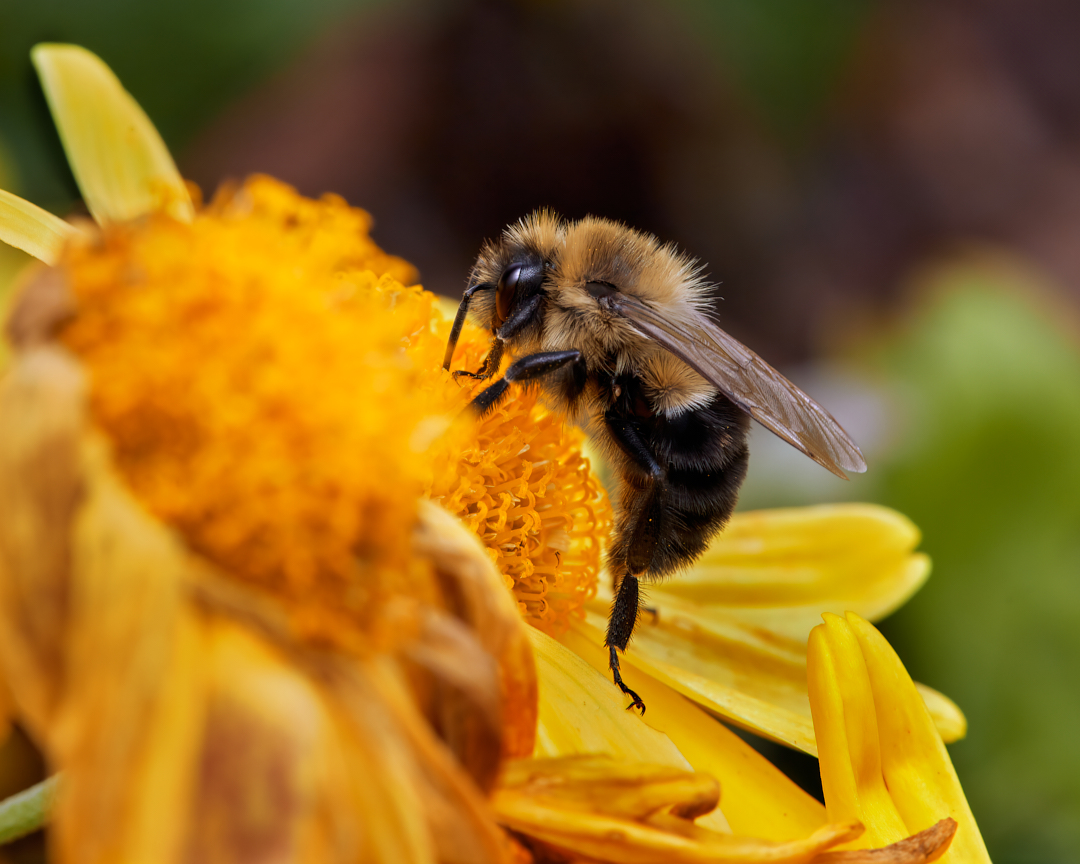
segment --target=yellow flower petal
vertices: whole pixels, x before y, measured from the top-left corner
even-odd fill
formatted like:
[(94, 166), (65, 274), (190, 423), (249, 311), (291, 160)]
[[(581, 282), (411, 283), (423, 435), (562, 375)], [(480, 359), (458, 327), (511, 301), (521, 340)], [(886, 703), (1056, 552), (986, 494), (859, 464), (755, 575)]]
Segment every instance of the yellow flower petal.
[(689, 764), (667, 737), (640, 722), (639, 718), (627, 711), (623, 696), (581, 657), (542, 632), (531, 628), (530, 634), (536, 658), (540, 691), (538, 730), (534, 755), (552, 757), (580, 754), (605, 754), (616, 758), (637, 761), (646, 753), (650, 762), (688, 769)]
[[(744, 741), (694, 703), (640, 670), (635, 670), (633, 685), (647, 705), (644, 723), (667, 736), (694, 769), (718, 778), (722, 788), (721, 807), (733, 833), (778, 841), (802, 839), (826, 823), (825, 808)], [(590, 638), (588, 629), (573, 627), (560, 640), (577, 654), (586, 659), (604, 679), (608, 689), (624, 706), (626, 701), (608, 678), (606, 649)]]
[(595, 759), (531, 761), (511, 766), (492, 803), (502, 824), (573, 855), (614, 862), (806, 862), (816, 853), (857, 836), (863, 829), (856, 823), (823, 826), (808, 837), (785, 843), (712, 831), (691, 820), (695, 814), (715, 802), (715, 784), (700, 775), (647, 764), (615, 764)]
[[(641, 670), (736, 725), (816, 756), (816, 747), (805, 689), (805, 661), (798, 646), (777, 641), (767, 632), (758, 632), (731, 620), (725, 628), (716, 621), (675, 614), (661, 607), (658, 620), (652, 622), (645, 613), (622, 660), (626, 666)], [(588, 609), (585, 622), (574, 626), (590, 640), (602, 646), (607, 617)], [(624, 677), (632, 688), (636, 678), (624, 672)]]
[(41, 208), (4, 190), (0, 190), (0, 241), (22, 250), (48, 264), (55, 264), (67, 239), (78, 231), (75, 227)]
[[(806, 689), (805, 643), (812, 623), (823, 611), (855, 609), (873, 617), (889, 613), (922, 584), (930, 571), (927, 557), (914, 551), (920, 536), (909, 520), (891, 510), (873, 505), (856, 504), (738, 513), (693, 569), (661, 584), (647, 586), (645, 604), (657, 614), (643, 615), (625, 659), (707, 708), (745, 728), (815, 756), (817, 752)], [(920, 685), (943, 735), (954, 741), (967, 730), (962, 712), (944, 696)], [(604, 590), (587, 607), (587, 623), (600, 641), (611, 596)]]
[(99, 223), (126, 221), (154, 212), (163, 212), (188, 222), (195, 216), (190, 196), (165, 145), (151, 121), (110, 70), (96, 55), (76, 45), (40, 44), (31, 53), (71, 167), (90, 212)]
[(907, 518), (888, 508), (867, 504), (841, 504), (738, 513), (691, 570), (650, 589), (649, 601), (660, 604), (677, 599), (692, 601), (692, 607), (704, 612), (714, 609), (748, 623), (803, 643), (810, 630), (820, 622), (821, 612), (852, 610), (873, 621), (899, 608), (925, 581), (931, 569), (927, 556), (915, 552), (921, 533)]
[[(581, 656), (539, 630), (530, 629), (536, 660), (539, 683), (539, 709), (534, 756), (554, 757), (601, 754), (631, 763), (647, 758), (650, 763), (686, 770), (691, 768), (686, 758), (666, 735), (643, 723), (639, 717), (627, 711), (623, 695)], [(700, 824), (718, 831), (729, 832), (730, 828), (721, 809), (716, 809), (699, 820)]]
[(691, 819), (713, 810), (719, 799), (719, 787), (715, 779), (705, 774), (644, 761), (615, 759), (610, 756), (586, 756), (545, 759), (521, 759), (508, 764), (500, 782), (501, 791), (527, 792), (535, 799), (559, 802), (564, 807), (635, 820), (644, 819), (663, 809), (674, 808), (681, 818)]
[(885, 846), (911, 834), (891, 797), (882, 773), (879, 730), (870, 680), (855, 635), (842, 618), (826, 613), (824, 626), (813, 631), (809, 645), (809, 685), (819, 747), (823, 789), (830, 818), (843, 816), (862, 820), (869, 830), (858, 842), (865, 848)]
[(809, 691), (821, 753), (822, 779), (829, 819), (860, 819), (868, 831), (856, 844), (860, 847), (883, 846), (903, 839), (949, 816), (959, 825), (951, 847), (942, 860), (960, 862), (990, 861), (942, 740), (919, 694), (895, 652), (869, 623), (850, 612), (844, 619), (827, 613), (824, 624), (812, 631), (809, 648)]

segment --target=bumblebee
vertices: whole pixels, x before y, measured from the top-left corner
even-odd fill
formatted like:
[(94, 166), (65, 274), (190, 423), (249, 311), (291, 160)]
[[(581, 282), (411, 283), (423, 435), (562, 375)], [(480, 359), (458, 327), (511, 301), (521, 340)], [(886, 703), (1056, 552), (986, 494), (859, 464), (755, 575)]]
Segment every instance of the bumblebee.
[(652, 236), (595, 216), (572, 222), (542, 210), (507, 228), (496, 241), (485, 243), (471, 272), (446, 348), (444, 368), (449, 369), (466, 315), (492, 333), (491, 349), (479, 371), (455, 370), (454, 376), (486, 380), (497, 376), (506, 355), (511, 361), (501, 376), (476, 395), (471, 404), (481, 415), (499, 403), (512, 383), (538, 387), (547, 405), (584, 429), (610, 463), (615, 479), (616, 524), (606, 560), (616, 589), (605, 640), (614, 681), (642, 713), (645, 705), (622, 679), (619, 657), (632, 636), (639, 613), (639, 581), (660, 579), (693, 563), (730, 518), (748, 466), (747, 434), (751, 417), (839, 477), (867, 469), (859, 448), (829, 413), (744, 345), (720, 329), (709, 316), (709, 287), (697, 262)]

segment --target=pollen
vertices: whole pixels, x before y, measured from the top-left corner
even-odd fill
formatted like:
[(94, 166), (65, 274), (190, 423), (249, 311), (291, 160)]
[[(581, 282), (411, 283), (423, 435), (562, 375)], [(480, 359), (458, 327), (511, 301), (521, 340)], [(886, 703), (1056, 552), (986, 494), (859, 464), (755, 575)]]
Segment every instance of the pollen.
[[(297, 634), (312, 642), (365, 650), (389, 596), (437, 592), (436, 580), (409, 553), (418, 497), (426, 494), (463, 519), (483, 541), (527, 618), (545, 629), (560, 630), (594, 593), (611, 517), (608, 501), (581, 451), (582, 437), (536, 403), (535, 393), (517, 392), (487, 418), (474, 423), (466, 407), (471, 393), (440, 368), (449, 325), (409, 263), (383, 252), (370, 238), (371, 217), (332, 195), (314, 201), (269, 178), (256, 177), (241, 186), (223, 190), (186, 225), (163, 215), (105, 229), (92, 240), (71, 244), (62, 263), (76, 301), (76, 314), (61, 336), (90, 372), (92, 417), (109, 439), (117, 468), (138, 500), (226, 574), (279, 600)], [(464, 362), (480, 365), (488, 340), (469, 326), (462, 337)]]
[(566, 427), (559, 418), (538, 405), (536, 391), (525, 391), (495, 410), (481, 421), (474, 441), (438, 470), (429, 493), (458, 516), (479, 536), (515, 595), (525, 618), (545, 632), (563, 632), (573, 617), (583, 617), (584, 603), (595, 596), (602, 548), (612, 529), (611, 507), (582, 450), (582, 433)]

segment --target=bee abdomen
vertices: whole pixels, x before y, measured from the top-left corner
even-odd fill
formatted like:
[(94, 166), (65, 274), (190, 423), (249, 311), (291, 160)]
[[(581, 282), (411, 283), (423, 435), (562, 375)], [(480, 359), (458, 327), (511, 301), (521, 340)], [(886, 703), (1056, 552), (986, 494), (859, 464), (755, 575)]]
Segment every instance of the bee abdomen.
[[(726, 398), (718, 394), (708, 405), (674, 418), (657, 418), (649, 430), (649, 448), (663, 468), (656, 493), (646, 492), (646, 486), (634, 481), (624, 482), (619, 523), (610, 555), (611, 566), (627, 565), (640, 578), (662, 577), (692, 564), (726, 523), (734, 509), (748, 463), (746, 436), (749, 420)], [(646, 529), (652, 537), (646, 544), (641, 535)], [(642, 561), (644, 548), (648, 548), (648, 562)]]

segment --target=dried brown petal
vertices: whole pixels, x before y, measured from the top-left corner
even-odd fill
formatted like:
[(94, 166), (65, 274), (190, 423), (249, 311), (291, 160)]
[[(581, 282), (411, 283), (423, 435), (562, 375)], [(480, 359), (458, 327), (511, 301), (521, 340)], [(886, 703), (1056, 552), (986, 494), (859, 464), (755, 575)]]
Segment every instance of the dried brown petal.
[[(396, 759), (382, 768), (407, 779), (417, 797), (416, 812), (427, 824), (426, 834), (435, 845), (435, 859), (446, 864), (480, 864), (502, 861), (506, 851), (503, 837), (485, 800), (461, 769), (455, 758), (417, 710), (404, 675), (392, 659), (383, 656), (361, 666), (329, 658), (320, 675), (341, 712), (347, 728), (360, 740), (378, 742), (383, 739), (396, 746), (398, 741), (410, 757)], [(360, 773), (353, 782), (368, 783), (368, 773)]]
[(481, 789), (487, 792), (493, 787), (501, 761), (501, 709), (498, 667), (494, 658), (483, 650), (473, 633), (457, 619), (427, 608), (422, 615), (420, 632), (402, 651), (406, 658), (431, 673), (431, 719), (435, 730)]
[(465, 623), (477, 637), (486, 653), (497, 660), (501, 700), (502, 757), (509, 758), (529, 756), (534, 748), (538, 710), (538, 696), (536, 667), (528, 632), (510, 592), (474, 534), (466, 529), (458, 519), (436, 504), (425, 501), (420, 504), (418, 527), (414, 535), (414, 550), (433, 561), (448, 610)]
[(32, 733), (39, 737), (56, 716), (59, 700), (69, 608), (70, 523), (83, 491), (79, 457), (85, 384), (81, 371), (65, 351), (42, 345), (26, 352), (11, 366), (0, 384), (0, 497), (5, 504), (0, 529), (0, 652), (4, 674), (23, 718)]
[(15, 348), (24, 350), (49, 340), (59, 327), (73, 315), (75, 310), (75, 302), (65, 270), (40, 266), (29, 271), (27, 283), (20, 293), (9, 315), (6, 328), (8, 338)]
[(813, 859), (812, 864), (923, 864), (937, 860), (947, 852), (959, 824), (951, 818), (944, 818), (929, 828), (896, 843), (878, 849), (835, 851), (822, 853)]

